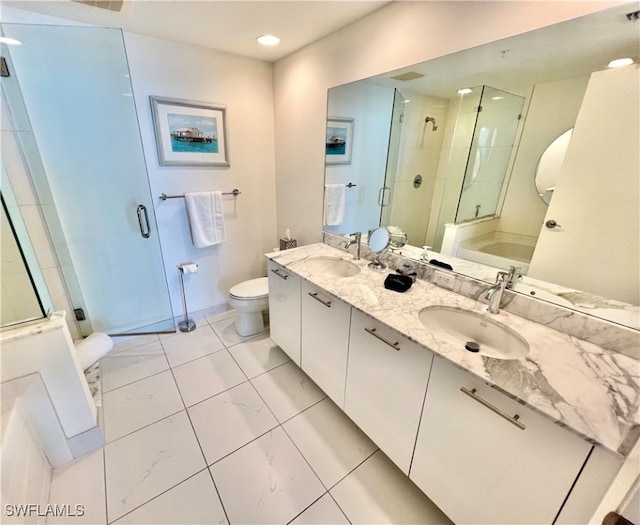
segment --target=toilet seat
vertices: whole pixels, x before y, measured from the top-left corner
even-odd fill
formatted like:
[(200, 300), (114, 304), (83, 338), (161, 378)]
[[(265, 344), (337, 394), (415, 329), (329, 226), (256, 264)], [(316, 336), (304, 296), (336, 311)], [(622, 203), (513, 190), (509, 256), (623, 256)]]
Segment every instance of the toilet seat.
[(268, 297), (268, 277), (262, 277), (260, 278), (253, 279), (237, 284), (231, 288), (229, 294), (230, 297), (238, 300), (252, 300), (266, 298)]

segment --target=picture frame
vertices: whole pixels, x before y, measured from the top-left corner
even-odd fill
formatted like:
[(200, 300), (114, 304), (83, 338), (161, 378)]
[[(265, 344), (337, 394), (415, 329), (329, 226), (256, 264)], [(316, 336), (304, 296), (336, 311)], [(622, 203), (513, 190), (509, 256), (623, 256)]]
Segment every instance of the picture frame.
[(151, 96), (150, 100), (155, 131), (159, 165), (167, 166), (229, 167), (226, 113), (226, 107), (208, 103)]
[(328, 117), (326, 129), (325, 154), (325, 161), (327, 165), (351, 164), (352, 154), (354, 119), (346, 117)]

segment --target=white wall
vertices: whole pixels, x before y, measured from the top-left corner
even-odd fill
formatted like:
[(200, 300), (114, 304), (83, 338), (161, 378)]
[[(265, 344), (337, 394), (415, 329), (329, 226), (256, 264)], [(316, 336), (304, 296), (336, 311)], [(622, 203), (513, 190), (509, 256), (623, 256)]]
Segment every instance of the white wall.
[(321, 237), (324, 167), (324, 127), (327, 88), (364, 78), (478, 45), (594, 12), (617, 4), (613, 2), (393, 2), (351, 25), (277, 62), (274, 68), (278, 228), (295, 227), (299, 244), (317, 241)]
[[(165, 265), (175, 314), (182, 312), (177, 264), (188, 260), (199, 264), (198, 273), (186, 275), (185, 284), (189, 312), (225, 305), (230, 287), (245, 279), (266, 275), (266, 265), (262, 255), (277, 246), (275, 206), (274, 141), (272, 66), (268, 63), (214, 51), (133, 34), (124, 35), (151, 189), (153, 195)], [(159, 167), (149, 99), (150, 95), (226, 105), (230, 168)], [(236, 187), (243, 193), (237, 197), (224, 197), (227, 242), (207, 249), (197, 249), (192, 245), (183, 198), (159, 201), (159, 194), (181, 195), (188, 191), (230, 191)]]

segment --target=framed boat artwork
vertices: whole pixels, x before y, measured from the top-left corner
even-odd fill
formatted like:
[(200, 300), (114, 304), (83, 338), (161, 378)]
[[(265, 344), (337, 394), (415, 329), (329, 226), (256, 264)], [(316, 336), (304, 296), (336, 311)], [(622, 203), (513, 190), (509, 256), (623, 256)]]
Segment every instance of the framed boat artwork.
[(162, 166), (180, 166), (229, 167), (226, 116), (226, 107), (206, 103), (150, 96), (150, 100), (155, 131), (159, 163)]
[(354, 118), (332, 117), (327, 118), (326, 137), (326, 164), (350, 164), (352, 151)]

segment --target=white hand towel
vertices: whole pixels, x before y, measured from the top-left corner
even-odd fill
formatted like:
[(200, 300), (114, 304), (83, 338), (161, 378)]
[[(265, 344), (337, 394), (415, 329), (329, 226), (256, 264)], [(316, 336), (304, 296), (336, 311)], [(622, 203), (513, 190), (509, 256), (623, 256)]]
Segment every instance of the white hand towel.
[(328, 226), (335, 226), (339, 225), (343, 222), (345, 209), (346, 188), (346, 184), (327, 184), (325, 187), (325, 215), (324, 224)]
[(193, 244), (199, 248), (205, 248), (226, 241), (226, 236), (223, 211), (222, 206), (222, 193), (218, 191), (216, 192), (203, 192), (185, 193), (185, 200)]

